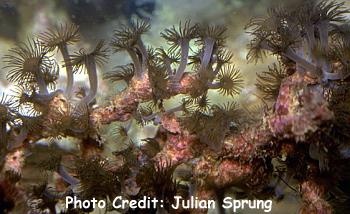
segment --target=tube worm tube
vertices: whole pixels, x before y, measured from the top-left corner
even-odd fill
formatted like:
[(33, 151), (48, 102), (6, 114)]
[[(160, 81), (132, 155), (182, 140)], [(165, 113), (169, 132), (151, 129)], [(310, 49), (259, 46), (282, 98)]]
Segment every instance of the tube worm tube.
[(218, 82), (213, 82), (215, 83), (208, 83), (209, 90), (210, 89), (220, 89), (218, 88), (222, 87), (222, 83)]
[[(297, 47), (295, 53), (296, 51), (296, 55), (303, 59), (307, 58), (306, 57), (306, 55), (303, 49), (303, 47)], [(305, 72), (305, 68), (300, 64), (297, 62), (296, 63), (296, 70), (302, 73), (304, 73)]]
[(142, 76), (142, 66), (140, 61), (137, 55), (134, 50), (128, 49), (127, 51), (133, 62), (135, 69), (135, 75), (137, 78), (141, 78)]
[(85, 65), (87, 69), (89, 80), (90, 89), (88, 95), (83, 98), (82, 103), (90, 104), (94, 99), (97, 93), (98, 82), (97, 75), (96, 62), (94, 56), (89, 55)]
[(204, 39), (204, 51), (202, 60), (201, 65), (201, 71), (206, 69), (211, 59), (212, 54), (215, 42), (215, 40), (209, 37), (208, 37)]
[(328, 52), (328, 42), (329, 32), (328, 34), (329, 28), (329, 21), (325, 20), (319, 23), (318, 27), (317, 27), (319, 32), (320, 38), (321, 47), (323, 51)]
[(62, 90), (57, 90), (51, 93), (45, 94), (35, 93), (35, 92), (31, 95), (30, 100), (35, 103), (40, 103), (41, 105), (45, 105), (49, 102), (55, 97), (59, 94), (64, 92), (60, 91)]
[[(297, 54), (292, 48), (288, 47), (285, 51), (280, 54), (285, 57), (295, 62), (305, 69), (314, 73), (317, 74), (318, 72), (317, 66), (309, 62)], [(268, 51), (275, 52), (275, 50), (269, 46), (266, 41), (262, 41), (260, 45), (261, 49), (267, 50)]]
[(300, 66), (307, 70), (317, 74), (317, 67), (313, 64), (307, 61), (301, 57), (297, 54), (291, 48), (287, 48), (287, 50), (281, 54), (288, 58), (292, 60), (298, 64)]
[(141, 39), (138, 39), (137, 44), (137, 48), (141, 54), (142, 58), (143, 59), (139, 60), (141, 62), (141, 66), (142, 68), (141, 72), (144, 72), (147, 65), (148, 56), (147, 51), (144, 44)]
[(70, 59), (68, 51), (67, 46), (66, 44), (62, 44), (58, 47), (63, 57), (65, 63), (67, 79), (66, 82), (67, 80), (65, 91), (67, 98), (71, 98), (73, 91), (74, 76), (73, 75), (73, 68), (70, 62)]
[(312, 24), (306, 24), (305, 28), (306, 34), (306, 42), (305, 40), (308, 50), (308, 61), (315, 63), (315, 57), (313, 52), (315, 48), (316, 43), (315, 32), (315, 26)]
[(189, 51), (189, 41), (188, 39), (184, 39), (182, 40), (181, 41), (181, 59), (180, 64), (174, 77), (175, 81), (180, 81), (185, 71), (187, 64), (188, 57)]
[(79, 182), (79, 180), (71, 176), (66, 170), (64, 166), (60, 165), (57, 171), (57, 173), (61, 176), (63, 180), (73, 186), (78, 184)]
[(327, 54), (328, 56), (329, 47), (328, 43), (329, 33), (329, 21), (326, 20), (319, 22), (318, 29), (320, 37), (320, 42), (322, 51), (325, 53), (325, 56), (322, 56), (322, 58), (320, 61), (320, 65), (322, 69), (323, 79), (323, 81), (332, 80), (342, 79), (342, 76), (338, 74), (336, 75), (332, 75), (331, 70), (331, 66), (329, 62), (326, 58)]

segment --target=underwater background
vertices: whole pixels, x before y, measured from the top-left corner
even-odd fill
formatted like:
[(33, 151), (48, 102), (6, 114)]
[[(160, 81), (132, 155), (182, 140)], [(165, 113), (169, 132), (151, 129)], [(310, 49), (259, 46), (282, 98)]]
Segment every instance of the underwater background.
[[(257, 16), (264, 16), (269, 8), (281, 5), (295, 4), (300, 0), (0, 0), (0, 58), (4, 57), (12, 47), (21, 41), (25, 41), (34, 35), (38, 35), (55, 26), (66, 23), (73, 23), (78, 26), (81, 37), (81, 42), (73, 47), (71, 52), (78, 51), (82, 48), (92, 49), (99, 40), (111, 41), (114, 33), (120, 26), (129, 24), (136, 19), (146, 20), (150, 23), (151, 29), (143, 35), (143, 41), (148, 45), (156, 47), (169, 47), (169, 44), (159, 35), (163, 30), (177, 24), (181, 21), (191, 20), (192, 23), (203, 23), (211, 25), (223, 25), (227, 27), (226, 47), (233, 53), (232, 63), (239, 70), (244, 82), (241, 93), (234, 96), (237, 103), (248, 108), (265, 104), (260, 99), (255, 85), (257, 73), (266, 70), (267, 66), (276, 61), (275, 57), (267, 57), (262, 62), (254, 63), (247, 63), (247, 57), (248, 51), (247, 46), (252, 38), (244, 28), (251, 18)], [(98, 94), (96, 98), (99, 105), (107, 104), (111, 96), (125, 87), (123, 83), (114, 84), (103, 78), (104, 74), (114, 69), (116, 65), (127, 64), (131, 59), (123, 53), (110, 54), (108, 62), (98, 67), (98, 79), (99, 83)], [(283, 200), (273, 202), (272, 214), (289, 214), (298, 213), (301, 200), (297, 194), (291, 189), (286, 188)], [(104, 152), (105, 157), (113, 156), (112, 151), (121, 149), (126, 145), (113, 143), (116, 138), (112, 131), (122, 123), (117, 123), (101, 128), (101, 134), (106, 142)], [(138, 144), (138, 139), (152, 138), (156, 133), (156, 126), (150, 125), (140, 128), (133, 123), (128, 135)], [(27, 166), (22, 173), (22, 186), (28, 186), (40, 182), (43, 178), (38, 170)], [(68, 151), (74, 151), (76, 146), (72, 138), (61, 138), (56, 140), (61, 147)], [(6, 72), (0, 72), (0, 93), (11, 93), (11, 85), (6, 79)], [(80, 87), (87, 87), (88, 79), (87, 75), (82, 72), (74, 76)], [(211, 91), (208, 95), (212, 101), (222, 103), (227, 99), (216, 91)], [(174, 99), (167, 101), (164, 106), (174, 106), (180, 99)], [(59, 79), (58, 85), (64, 85), (66, 75), (62, 72), (63, 78)], [(262, 211), (246, 210), (237, 213), (262, 213)], [(12, 213), (22, 213), (21, 207), (17, 207)], [(0, 67), (5, 67), (4, 63), (0, 59)], [(100, 210), (96, 210), (92, 213), (105, 213)], [(64, 61), (59, 54), (57, 61)], [(346, 6), (350, 8), (350, 2), (346, 1)], [(208, 213), (218, 213), (212, 210)], [(107, 213), (119, 213), (115, 211)]]

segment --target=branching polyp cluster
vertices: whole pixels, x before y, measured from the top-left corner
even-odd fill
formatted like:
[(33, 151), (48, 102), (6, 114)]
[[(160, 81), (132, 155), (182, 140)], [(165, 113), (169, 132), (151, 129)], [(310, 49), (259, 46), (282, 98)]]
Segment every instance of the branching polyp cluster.
[(297, 72), (307, 72), (315, 78), (318, 78), (323, 81), (344, 79), (348, 76), (347, 72), (341, 72), (337, 73), (332, 70), (332, 59), (333, 61), (332, 51), (335, 47), (328, 41), (332, 41), (336, 33), (331, 29), (336, 29), (337, 24), (346, 22), (345, 14), (350, 11), (344, 7), (344, 3), (338, 3), (334, 1), (319, 1), (310, 0), (303, 4), (299, 4), (291, 10), (283, 7), (270, 9), (266, 18), (254, 18), (247, 26), (248, 31), (254, 38), (250, 44), (250, 51), (247, 56), (248, 60), (257, 60), (262, 58), (268, 52), (275, 54), (288, 59), (296, 63)]

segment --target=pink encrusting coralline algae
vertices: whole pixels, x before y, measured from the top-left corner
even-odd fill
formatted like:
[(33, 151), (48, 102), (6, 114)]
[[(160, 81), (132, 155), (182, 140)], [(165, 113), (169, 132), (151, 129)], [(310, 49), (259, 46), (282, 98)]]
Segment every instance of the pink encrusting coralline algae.
[(299, 73), (296, 73), (283, 80), (274, 108), (274, 113), (265, 118), (272, 133), (277, 136), (281, 136), (287, 138), (294, 138), (298, 141), (305, 141), (307, 133), (316, 131), (323, 122), (333, 120), (333, 112), (329, 109), (328, 104), (323, 95), (322, 89), (318, 86), (313, 86), (308, 84), (303, 75)]

